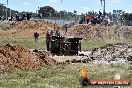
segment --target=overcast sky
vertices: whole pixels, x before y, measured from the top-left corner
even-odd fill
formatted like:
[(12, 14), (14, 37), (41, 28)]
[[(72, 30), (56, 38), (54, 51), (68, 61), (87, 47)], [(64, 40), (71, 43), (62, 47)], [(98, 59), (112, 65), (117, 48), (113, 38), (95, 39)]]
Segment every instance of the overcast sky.
[[(61, 0), (9, 0), (9, 2), (8, 7), (15, 10), (20, 11), (29, 11), (36, 12), (36, 11), (38, 7), (39, 5), (39, 7), (46, 6), (53, 6), (51, 7), (56, 8), (54, 9), (58, 11), (63, 10), (65, 10), (73, 12), (75, 10), (76, 10), (78, 14), (83, 13), (85, 13), (87, 11), (92, 11), (90, 10), (99, 11), (101, 9), (102, 11), (102, 9), (101, 5), (100, 0), (62, 0), (62, 2), (61, 4)], [(111, 12), (114, 10), (112, 9), (117, 10), (123, 10), (127, 12), (132, 12), (132, 0), (106, 0), (106, 10), (107, 12)], [(6, 0), (0, 0), (0, 3), (6, 4)]]

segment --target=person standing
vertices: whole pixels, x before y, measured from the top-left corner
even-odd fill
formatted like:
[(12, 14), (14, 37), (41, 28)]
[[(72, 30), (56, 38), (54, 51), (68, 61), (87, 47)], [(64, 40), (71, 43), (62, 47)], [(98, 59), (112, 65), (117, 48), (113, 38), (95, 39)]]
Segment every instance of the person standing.
[(19, 21), (19, 16), (16, 12), (16, 21)]
[(84, 15), (83, 19), (84, 25), (86, 22), (86, 17)]
[(27, 13), (27, 20), (30, 20), (31, 19), (31, 15), (33, 14)]
[(67, 23), (65, 26), (65, 35), (66, 35), (68, 27)]
[(87, 25), (89, 22), (90, 17), (88, 16), (86, 16)]
[(55, 33), (56, 38), (57, 37), (60, 37), (60, 35), (61, 37), (60, 32), (58, 28)]
[(35, 31), (34, 36), (37, 49), (38, 48), (39, 36), (40, 35), (36, 32)]
[(50, 51), (50, 46), (52, 35), (52, 31), (50, 30), (48, 30), (46, 34), (46, 43), (47, 51)]
[(59, 27), (59, 25), (55, 23), (54, 25), (54, 29), (58, 29)]

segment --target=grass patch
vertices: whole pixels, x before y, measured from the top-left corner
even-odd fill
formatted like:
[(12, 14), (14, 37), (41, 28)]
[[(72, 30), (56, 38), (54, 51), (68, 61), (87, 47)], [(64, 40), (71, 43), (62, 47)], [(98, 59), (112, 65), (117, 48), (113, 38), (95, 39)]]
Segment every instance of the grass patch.
[[(111, 66), (109, 65), (96, 65), (84, 64), (86, 65), (80, 64), (75, 64), (73, 65), (69, 65), (62, 68), (60, 67), (48, 67), (44, 68), (41, 70), (27, 70), (23, 71), (21, 70), (17, 70), (13, 69), (13, 71), (10, 71), (10, 69), (4, 71), (9, 72), (10, 72), (10, 76), (5, 78), (1, 78), (0, 81), (0, 88), (82, 88), (80, 84), (79, 79), (81, 76), (81, 71), (80, 71), (82, 67), (83, 67), (89, 71), (89, 78), (92, 79), (113, 79), (114, 74), (117, 72), (121, 74), (122, 75), (121, 78), (124, 79), (132, 80), (132, 73), (130, 74), (125, 73), (125, 69), (118, 67), (119, 66), (111, 68)], [(90, 87), (84, 87), (87, 88), (106, 88), (106, 87), (107, 86), (101, 87), (96, 86), (92, 87), (92, 86)], [(112, 87), (107, 87), (107, 88), (111, 88)], [(124, 87), (122, 88), (126, 88), (128, 87)]]
[(103, 46), (107, 44), (111, 44), (115, 42), (113, 42), (108, 40), (103, 41), (105, 40), (84, 40), (80, 43), (82, 43), (82, 49), (88, 49), (97, 48)]
[(26, 48), (33, 49), (37, 49), (35, 48), (42, 49), (46, 49), (45, 39), (41, 38), (40, 37), (38, 44), (36, 44), (34, 39), (0, 39), (0, 45), (4, 45), (8, 43), (15, 45), (19, 45)]
[(122, 43), (125, 43), (131, 45), (132, 45), (132, 40), (130, 39), (117, 39), (119, 40), (115, 39), (109, 39), (111, 40), (105, 39), (107, 40), (82, 40), (81, 42), (82, 50), (90, 49), (94, 48), (98, 48), (108, 44)]
[[(39, 41), (38, 46), (35, 42), (34, 39), (0, 39), (0, 45), (4, 45), (8, 43), (16, 45), (19, 45), (26, 48), (33, 49), (37, 49), (35, 48), (42, 49), (46, 49), (46, 43), (45, 38), (40, 38)], [(125, 43), (131, 45), (132, 45), (132, 41), (130, 39), (116, 40), (112, 39), (110, 40), (82, 40), (81, 42), (82, 50), (85, 50), (95, 48), (101, 47), (107, 44), (121, 43)]]

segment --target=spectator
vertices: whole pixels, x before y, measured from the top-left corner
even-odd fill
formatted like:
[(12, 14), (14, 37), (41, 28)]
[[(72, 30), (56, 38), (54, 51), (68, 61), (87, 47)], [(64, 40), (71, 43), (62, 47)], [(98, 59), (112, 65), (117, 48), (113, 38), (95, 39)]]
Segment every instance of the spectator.
[(83, 18), (83, 22), (86, 23), (86, 17), (84, 16)]
[(27, 13), (27, 20), (30, 20), (31, 18), (31, 14)]
[(86, 16), (87, 25), (89, 23), (90, 17), (88, 16)]
[(16, 21), (19, 21), (19, 16), (16, 12)]
[(102, 14), (99, 10), (99, 16), (102, 16)]
[(13, 16), (11, 14), (11, 21), (13, 21)]
[(25, 12), (24, 14), (23, 12), (22, 19), (23, 20), (27, 19), (26, 18)]
[(83, 22), (83, 17), (82, 17), (79, 23), (80, 24), (84, 23)]
[(0, 20), (2, 20), (2, 17), (0, 17)]

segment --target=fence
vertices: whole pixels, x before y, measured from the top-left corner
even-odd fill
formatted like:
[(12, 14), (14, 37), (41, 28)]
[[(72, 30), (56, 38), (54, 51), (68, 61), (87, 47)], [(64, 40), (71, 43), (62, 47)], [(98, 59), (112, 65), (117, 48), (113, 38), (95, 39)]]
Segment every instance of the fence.
[(44, 18), (35, 18), (33, 19), (41, 20), (50, 21), (48, 22), (56, 23), (60, 26), (62, 26), (66, 24), (72, 23), (76, 21), (79, 21), (79, 19), (71, 18), (66, 17), (68, 18), (60, 18), (50, 17), (46, 17)]

